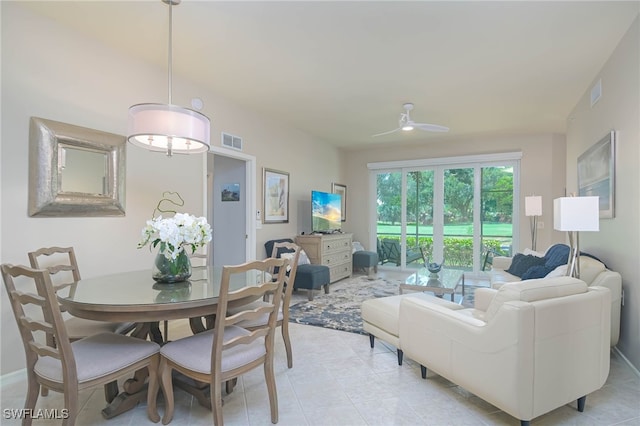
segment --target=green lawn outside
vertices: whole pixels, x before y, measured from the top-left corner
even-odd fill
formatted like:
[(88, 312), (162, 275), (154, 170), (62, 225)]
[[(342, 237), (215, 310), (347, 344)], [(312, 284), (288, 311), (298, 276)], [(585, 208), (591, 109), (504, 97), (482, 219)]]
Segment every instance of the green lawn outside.
[[(498, 223), (484, 223), (483, 234), (486, 237), (512, 237), (513, 228), (512, 224)], [(455, 225), (444, 225), (444, 232), (445, 236), (467, 236), (471, 237), (473, 234), (473, 229), (472, 224), (457, 224)], [(378, 235), (400, 235), (401, 231), (401, 225), (395, 225), (385, 224), (379, 222), (377, 225), (377, 231)], [(420, 225), (418, 228), (419, 235), (424, 236), (433, 236), (433, 227)], [(407, 225), (407, 236), (415, 235), (416, 228), (414, 224)]]

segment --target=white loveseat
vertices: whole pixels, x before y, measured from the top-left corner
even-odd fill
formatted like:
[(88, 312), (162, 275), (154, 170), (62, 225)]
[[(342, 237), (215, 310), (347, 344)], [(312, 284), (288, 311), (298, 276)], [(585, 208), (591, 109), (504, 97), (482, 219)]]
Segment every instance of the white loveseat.
[[(621, 275), (617, 272), (607, 269), (603, 263), (589, 256), (580, 256), (580, 279), (585, 282), (588, 286), (600, 286), (608, 288), (611, 293), (611, 337), (610, 347), (614, 347), (618, 342), (620, 331), (621, 300), (622, 288), (622, 284)], [(506, 283), (515, 282), (521, 282), (520, 278), (506, 271), (511, 265), (512, 257), (495, 257), (493, 260), (492, 269), (489, 273), (492, 288), (498, 289)], [(546, 279), (566, 275), (566, 264), (555, 269), (544, 277)]]
[(406, 356), (421, 364), (423, 379), (428, 369), (455, 383), (521, 421), (524, 426), (532, 419), (576, 400), (579, 411), (583, 411), (587, 395), (603, 386), (609, 373), (610, 351), (611, 292), (607, 288), (587, 285), (582, 281), (567, 276), (548, 279), (537, 279), (503, 285), (499, 290), (484, 288), (476, 290), (474, 308), (460, 309), (459, 305), (441, 300), (431, 304), (428, 298), (402, 298), (399, 310), (399, 343)]

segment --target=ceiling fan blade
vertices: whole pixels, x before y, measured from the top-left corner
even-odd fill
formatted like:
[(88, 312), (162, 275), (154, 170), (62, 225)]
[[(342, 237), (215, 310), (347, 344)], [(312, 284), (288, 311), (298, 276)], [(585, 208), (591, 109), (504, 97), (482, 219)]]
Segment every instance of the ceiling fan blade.
[(425, 123), (413, 123), (414, 127), (418, 128), (425, 131), (438, 132), (447, 132), (450, 130), (449, 128), (444, 126)]
[(376, 137), (385, 135), (390, 134), (396, 132), (400, 130), (400, 128), (398, 128), (393, 130), (381, 133), (372, 135), (372, 137)]

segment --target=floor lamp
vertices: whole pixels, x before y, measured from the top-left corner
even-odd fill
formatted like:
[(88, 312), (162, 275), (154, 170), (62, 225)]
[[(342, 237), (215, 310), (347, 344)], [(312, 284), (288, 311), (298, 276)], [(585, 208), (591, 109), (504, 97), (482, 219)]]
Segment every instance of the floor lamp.
[(567, 271), (567, 275), (580, 279), (579, 255), (580, 251), (579, 244), (579, 231), (599, 231), (599, 197), (595, 196), (588, 197), (562, 197), (554, 200), (554, 229), (560, 231), (567, 231), (570, 245), (569, 262), (569, 266)]
[(537, 217), (542, 215), (542, 196), (526, 196), (525, 199), (525, 216), (530, 217), (531, 239), (532, 243), (531, 248), (533, 251), (537, 250)]

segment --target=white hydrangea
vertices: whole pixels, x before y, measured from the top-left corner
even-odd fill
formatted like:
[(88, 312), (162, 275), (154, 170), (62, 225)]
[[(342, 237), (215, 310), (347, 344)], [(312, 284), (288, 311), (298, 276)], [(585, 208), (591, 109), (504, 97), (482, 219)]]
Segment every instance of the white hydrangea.
[(176, 259), (179, 253), (183, 251), (185, 246), (190, 246), (193, 254), (199, 247), (204, 247), (212, 238), (212, 230), (205, 217), (196, 217), (190, 214), (176, 213), (174, 217), (170, 218), (164, 218), (161, 216), (147, 221), (145, 226), (142, 230), (142, 239), (138, 244), (138, 249), (150, 243), (154, 248), (160, 243), (160, 252), (164, 254), (167, 259)]

